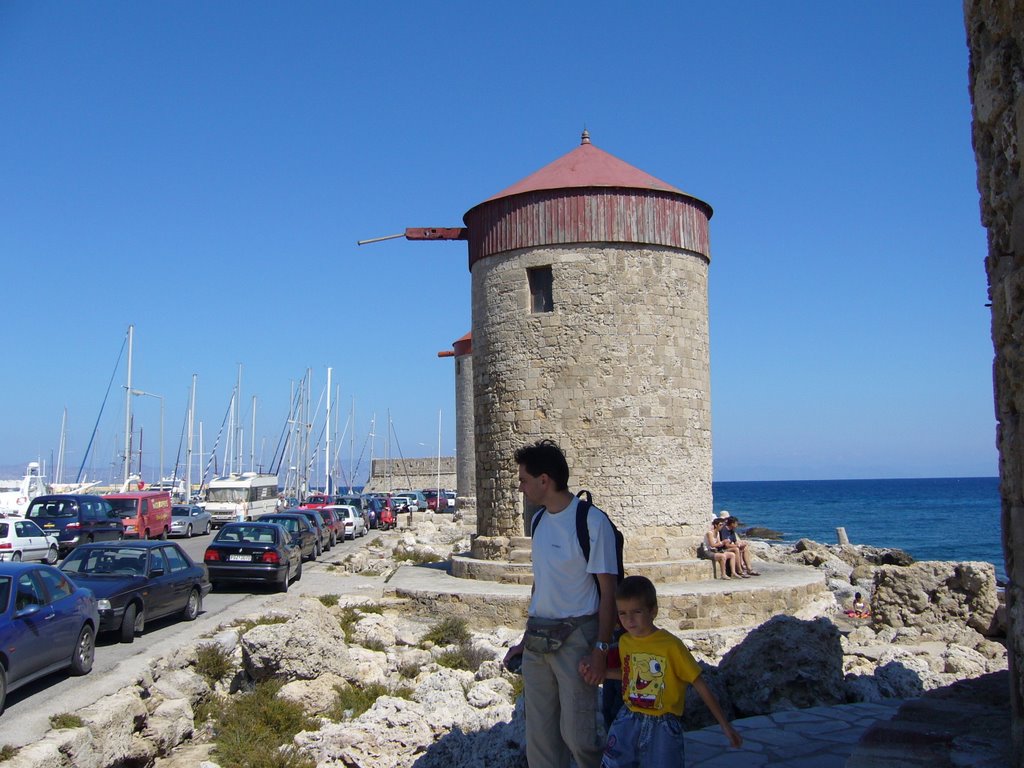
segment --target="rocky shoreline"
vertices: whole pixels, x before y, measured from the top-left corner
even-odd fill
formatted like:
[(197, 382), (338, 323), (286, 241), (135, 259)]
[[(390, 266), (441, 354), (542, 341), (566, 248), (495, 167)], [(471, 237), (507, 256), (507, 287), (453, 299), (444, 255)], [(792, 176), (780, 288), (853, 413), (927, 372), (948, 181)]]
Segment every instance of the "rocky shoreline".
[[(306, 719), (284, 752), (267, 751), (263, 765), (383, 768), (480, 766), (525, 768), (521, 679), (501, 669), (499, 661), (522, 627), (479, 630), (441, 621), (443, 617), (414, 615), (403, 600), (324, 595), (317, 597), (282, 596), (277, 607), (238, 626), (224, 627), (205, 644), (157, 659), (138, 682), (78, 712), (82, 726), (52, 731), (41, 741), (21, 749), (4, 764), (16, 768), (68, 766), (95, 768), (230, 766), (215, 745), (224, 708), (264, 683), (273, 682), (276, 699), (295, 703)], [(830, 597), (801, 616), (777, 616), (755, 628), (679, 632), (704, 667), (706, 679), (735, 718), (805, 707), (912, 697), (1008, 667), (994, 569), (989, 563), (914, 563), (904, 552), (860, 546), (831, 546), (803, 540), (794, 545), (752, 540), (758, 559), (819, 569), (826, 576)], [(426, 518), (412, 531), (384, 533), (340, 565), (344, 572), (384, 579), (402, 564), (442, 559), (468, 548), (468, 531), (446, 517)], [(842, 611), (857, 590), (870, 598), (871, 619), (848, 619)], [(340, 709), (343, 692), (373, 692), (375, 699), (366, 711)], [(693, 697), (686, 710), (687, 729), (705, 726), (711, 719)], [(203, 661), (209, 653), (224, 659), (219, 678), (211, 676)]]

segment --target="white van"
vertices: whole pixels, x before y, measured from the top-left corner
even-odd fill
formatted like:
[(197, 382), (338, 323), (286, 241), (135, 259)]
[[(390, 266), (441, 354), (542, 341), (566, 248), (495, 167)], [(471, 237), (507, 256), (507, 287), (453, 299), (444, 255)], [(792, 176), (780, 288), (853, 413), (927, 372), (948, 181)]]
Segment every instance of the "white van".
[(204, 501), (198, 504), (210, 513), (212, 528), (218, 528), (229, 522), (240, 522), (251, 521), (263, 515), (277, 511), (278, 490), (278, 477), (274, 475), (247, 472), (234, 474), (212, 480), (205, 491)]

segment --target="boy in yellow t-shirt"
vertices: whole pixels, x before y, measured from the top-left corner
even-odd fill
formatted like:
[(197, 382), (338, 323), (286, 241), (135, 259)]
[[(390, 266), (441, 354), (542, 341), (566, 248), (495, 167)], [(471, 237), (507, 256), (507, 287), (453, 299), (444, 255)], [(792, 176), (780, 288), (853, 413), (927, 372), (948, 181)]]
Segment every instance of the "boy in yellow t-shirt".
[[(643, 576), (629, 576), (621, 582), (616, 591), (616, 603), (619, 620), (626, 632), (620, 639), (619, 651), (621, 670), (608, 669), (608, 677), (614, 678), (621, 674), (624, 705), (609, 730), (602, 768), (624, 768), (643, 765), (647, 768), (684, 768), (684, 738), (681, 718), (687, 685), (692, 685), (720, 725), (734, 748), (742, 745), (742, 738), (724, 715), (715, 696), (700, 676), (702, 670), (680, 639), (654, 625), (658, 610), (656, 590), (652, 582)], [(586, 659), (580, 665), (580, 673), (585, 673)]]

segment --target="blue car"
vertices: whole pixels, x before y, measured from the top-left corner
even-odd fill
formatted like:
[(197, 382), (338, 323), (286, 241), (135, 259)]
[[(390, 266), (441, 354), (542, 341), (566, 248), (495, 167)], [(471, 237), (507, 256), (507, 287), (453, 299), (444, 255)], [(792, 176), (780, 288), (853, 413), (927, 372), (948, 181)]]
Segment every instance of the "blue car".
[(99, 622), (96, 598), (89, 590), (78, 587), (56, 568), (45, 564), (4, 562), (0, 566), (0, 708), (2, 713), (7, 692), (53, 672), (69, 667), (73, 675), (85, 675), (93, 666), (96, 633)]

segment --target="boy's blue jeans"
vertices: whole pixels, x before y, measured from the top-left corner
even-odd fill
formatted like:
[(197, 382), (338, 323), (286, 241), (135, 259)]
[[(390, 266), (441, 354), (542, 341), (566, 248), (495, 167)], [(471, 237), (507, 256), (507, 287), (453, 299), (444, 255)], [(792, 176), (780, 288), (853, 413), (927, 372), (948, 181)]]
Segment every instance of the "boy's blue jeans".
[(600, 768), (684, 768), (684, 733), (681, 719), (671, 713), (659, 716), (636, 713), (624, 705), (609, 730), (608, 741)]

